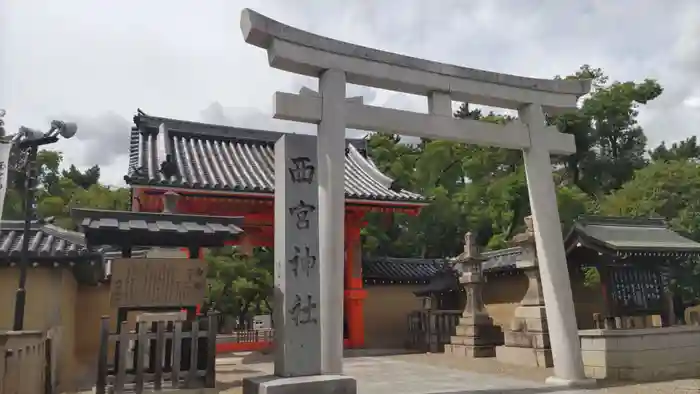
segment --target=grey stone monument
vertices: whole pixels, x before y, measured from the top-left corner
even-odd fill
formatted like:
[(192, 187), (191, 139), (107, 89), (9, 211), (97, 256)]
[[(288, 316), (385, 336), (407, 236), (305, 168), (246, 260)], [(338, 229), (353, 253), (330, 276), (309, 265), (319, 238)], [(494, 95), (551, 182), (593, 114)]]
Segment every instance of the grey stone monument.
[(526, 293), (515, 311), (511, 326), (504, 333), (504, 345), (496, 348), (496, 356), (498, 361), (511, 364), (547, 368), (553, 366), (553, 361), (550, 338), (548, 331), (547, 317), (538, 263), (532, 218), (527, 216), (525, 220), (526, 228), (524, 232), (514, 236), (512, 243), (523, 250), (516, 263), (517, 267), (523, 270), (528, 279), (528, 287)]
[(356, 393), (356, 381), (350, 377), (339, 375), (323, 375), (322, 361), (323, 351), (322, 345), (321, 290), (319, 250), (318, 187), (318, 162), (315, 136), (289, 134), (280, 138), (275, 146), (275, 262), (274, 271), (275, 283), (274, 296), (275, 354), (274, 375), (245, 379), (243, 383), (243, 393), (248, 394), (300, 393), (331, 393), (344, 394)]
[(479, 252), (472, 233), (468, 231), (465, 235), (464, 252), (457, 257), (455, 263), (461, 265), (462, 274), (459, 282), (464, 286), (467, 300), (462, 316), (456, 329), (456, 335), (451, 337), (450, 344), (445, 346), (445, 353), (475, 358), (490, 357), (495, 357), (495, 347), (500, 341), (501, 333), (499, 327), (495, 326), (485, 307), (482, 297), (483, 278), (482, 269), (483, 258)]
[[(504, 74), (435, 62), (361, 46), (321, 36), (283, 24), (246, 8), (241, 15), (241, 29), (245, 42), (265, 49), (270, 67), (319, 79), (319, 96), (278, 92), (274, 96), (274, 118), (318, 125), (319, 185), (320, 246), (319, 257), (327, 262), (322, 269), (323, 326), (329, 327), (323, 334), (323, 372), (340, 374), (342, 370), (343, 251), (345, 128), (394, 133), (409, 136), (447, 140), (478, 145), (522, 150), (537, 246), (537, 254), (550, 331), (552, 353), (555, 360), (554, 373), (547, 381), (554, 384), (571, 385), (589, 384), (585, 376), (562, 235), (552, 174), (551, 154), (570, 154), (576, 151), (574, 137), (546, 124), (546, 116), (575, 109), (579, 98), (590, 91), (591, 81), (549, 80)], [(345, 97), (347, 83), (424, 96), (428, 104), (428, 114), (367, 105)], [(518, 110), (518, 120), (501, 125), (470, 119), (455, 119), (452, 115), (452, 100)]]

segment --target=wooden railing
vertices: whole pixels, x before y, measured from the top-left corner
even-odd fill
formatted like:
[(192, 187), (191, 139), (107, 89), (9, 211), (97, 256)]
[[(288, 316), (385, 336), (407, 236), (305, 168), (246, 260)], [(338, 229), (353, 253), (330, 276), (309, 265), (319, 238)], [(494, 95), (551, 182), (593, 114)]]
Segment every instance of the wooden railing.
[(272, 342), (274, 339), (274, 329), (261, 329), (257, 330), (247, 330), (235, 331), (230, 334), (219, 335), (219, 341), (222, 342), (245, 343), (258, 342)]
[(261, 329), (257, 330), (247, 330), (235, 331), (229, 334), (219, 335), (217, 339), (217, 352), (223, 353), (249, 351), (254, 351), (267, 352), (273, 349), (274, 333), (274, 329)]
[(9, 332), (0, 332), (0, 394), (39, 394), (44, 393), (48, 394), (52, 393), (50, 373), (50, 343), (45, 333), (38, 331), (11, 331)]
[[(194, 388), (215, 388), (215, 366), (217, 322), (216, 315), (199, 318), (193, 322), (173, 321), (139, 322), (135, 331), (129, 331), (125, 321), (118, 333), (109, 334), (109, 317), (102, 317), (101, 339), (98, 363), (98, 372), (96, 388), (96, 394), (114, 393), (119, 394), (129, 391), (140, 393), (146, 391), (162, 391), (165, 382), (171, 389)], [(109, 342), (116, 342), (113, 363), (109, 362)], [(129, 355), (131, 346), (134, 350)]]
[(444, 346), (450, 343), (451, 336), (454, 336), (462, 311), (454, 310), (418, 310), (410, 313), (408, 317), (408, 322), (409, 342), (407, 346), (412, 349), (435, 353), (444, 351)]

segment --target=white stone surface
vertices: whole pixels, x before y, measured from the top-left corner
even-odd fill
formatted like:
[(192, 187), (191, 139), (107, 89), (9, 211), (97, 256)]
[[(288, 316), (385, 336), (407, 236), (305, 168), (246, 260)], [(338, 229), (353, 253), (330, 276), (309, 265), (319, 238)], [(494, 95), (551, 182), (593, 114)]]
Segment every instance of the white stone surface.
[(552, 178), (552, 168), (550, 154), (546, 147), (547, 142), (541, 132), (545, 126), (544, 114), (540, 105), (527, 105), (519, 111), (519, 119), (529, 127), (532, 148), (524, 151), (524, 160), (537, 249), (537, 256), (541, 279), (551, 343), (555, 374), (558, 378), (570, 381), (577, 381), (585, 379), (571, 287), (565, 253), (554, 185)]
[(318, 171), (319, 233), (321, 281), (322, 315), (321, 333), (322, 339), (322, 373), (327, 374), (341, 374), (343, 349), (344, 255), (345, 237), (344, 233), (345, 207), (344, 177), (345, 157), (345, 107), (346, 81), (344, 72), (336, 70), (327, 70), (319, 78), (319, 90), (323, 104), (322, 120), (319, 122), (317, 144), (319, 166)]
[(350, 394), (357, 394), (357, 384), (354, 378), (341, 375), (322, 375), (286, 378), (281, 378), (273, 375), (271, 376), (262, 376), (244, 380), (242, 393), (247, 394)]
[[(346, 119), (348, 128), (371, 131), (382, 130), (391, 130), (402, 135), (446, 140), (513, 149), (528, 149), (531, 145), (528, 130), (516, 121), (503, 125), (468, 119), (458, 119), (451, 116), (440, 116), (366, 105), (355, 102), (346, 102)], [(274, 96), (273, 116), (277, 119), (303, 122), (316, 124), (320, 121), (322, 112), (322, 100), (316, 97), (277, 92)], [(555, 127), (548, 127), (542, 132), (546, 135), (547, 147), (552, 154), (567, 154), (575, 152), (575, 143), (572, 135), (560, 133)]]
[(279, 139), (275, 146), (275, 213), (274, 217), (275, 233), (275, 283), (274, 304), (282, 307), (274, 307), (276, 331), (275, 375), (286, 377), (321, 374), (321, 329), (323, 322), (323, 301), (319, 268), (318, 171), (318, 160), (315, 147), (316, 137), (307, 135), (288, 134)]
[(436, 62), (378, 50), (336, 40), (306, 32), (283, 24), (245, 8), (241, 16), (241, 29), (246, 42), (268, 50), (270, 66), (288, 71), (315, 77), (328, 68), (345, 71), (349, 83), (405, 92), (426, 95), (433, 91), (450, 92), (453, 99), (472, 103), (516, 109), (523, 103), (537, 103), (553, 109), (575, 107), (577, 98), (589, 91), (591, 81), (556, 80), (531, 78), (492, 72)]

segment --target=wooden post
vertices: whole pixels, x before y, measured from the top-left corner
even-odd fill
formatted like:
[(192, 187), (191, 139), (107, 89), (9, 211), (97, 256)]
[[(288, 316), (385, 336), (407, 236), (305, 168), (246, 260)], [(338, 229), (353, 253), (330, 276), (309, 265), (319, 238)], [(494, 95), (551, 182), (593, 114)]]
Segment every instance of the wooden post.
[(151, 364), (154, 365), (154, 390), (162, 390), (163, 361), (163, 357), (165, 341), (164, 335), (165, 333), (165, 321), (158, 321), (156, 324), (156, 333), (155, 356), (152, 360)]
[(198, 368), (197, 364), (198, 342), (199, 330), (199, 326), (198, 321), (193, 321), (191, 326), (190, 337), (190, 346), (189, 361), (190, 359), (188, 374), (187, 372), (185, 387), (188, 388), (192, 388), (196, 377)]
[(216, 383), (216, 376), (215, 372), (216, 362), (216, 344), (218, 329), (218, 314), (215, 312), (211, 312), (208, 317), (207, 336), (207, 368), (205, 378), (205, 388), (214, 388)]
[(180, 386), (179, 382), (180, 376), (179, 377), (181, 361), (182, 337), (182, 321), (176, 321), (174, 324), (174, 329), (172, 342), (173, 344), (172, 362), (171, 375), (171, 383), (173, 388), (179, 388)]
[(136, 366), (135, 377), (135, 392), (139, 394), (143, 393), (144, 384), (145, 362), (144, 364), (145, 355), (148, 349), (148, 341), (147, 337), (148, 329), (148, 323), (144, 322), (137, 323), (138, 341), (136, 348), (136, 353), (135, 362)]
[(109, 338), (109, 316), (102, 316), (101, 318), (99, 350), (97, 364), (97, 371), (96, 394), (106, 394), (107, 362)]
[(115, 394), (121, 394), (124, 390), (126, 375), (126, 356), (128, 351), (129, 339), (129, 333), (126, 321), (123, 321), (120, 325), (117, 350), (118, 350), (118, 357), (115, 361), (118, 366), (117, 369), (117, 375), (115, 380), (114, 389)]

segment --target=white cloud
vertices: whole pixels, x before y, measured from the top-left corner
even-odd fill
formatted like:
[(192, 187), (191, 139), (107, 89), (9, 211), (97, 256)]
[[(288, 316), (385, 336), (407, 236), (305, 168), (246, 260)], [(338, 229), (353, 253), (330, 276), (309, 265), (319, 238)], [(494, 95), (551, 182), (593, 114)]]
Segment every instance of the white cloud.
[[(555, 0), (482, 0), (476, 1), (446, 0), (430, 3), (422, 0), (380, 1), (255, 0), (244, 3), (221, 0), (198, 2), (188, 0), (123, 0), (118, 2), (27, 0), (0, 0), (0, 108), (7, 108), (7, 126), (10, 131), (22, 124), (43, 129), (53, 117), (80, 121), (79, 137), (59, 144), (68, 162), (83, 167), (99, 163), (108, 182), (120, 182), (127, 166), (128, 134), (137, 107), (154, 115), (251, 127), (300, 132), (312, 132), (312, 127), (270, 119), (272, 93), (277, 90), (296, 91), (302, 86), (315, 87), (315, 81), (269, 68), (265, 51), (244, 44), (239, 27), (240, 8), (246, 6), (291, 25), (342, 40), (434, 60), (514, 74), (543, 77), (570, 73), (586, 62), (602, 68), (615, 80), (657, 78), (665, 88), (663, 96), (643, 110), (640, 118), (652, 145), (662, 139), (677, 140), (693, 134), (700, 116), (692, 104), (700, 89), (699, 2), (692, 0), (661, 2), (654, 0), (584, 0), (572, 3)], [(423, 111), (428, 108), (424, 98), (353, 86), (348, 95), (362, 95), (367, 103)]]

